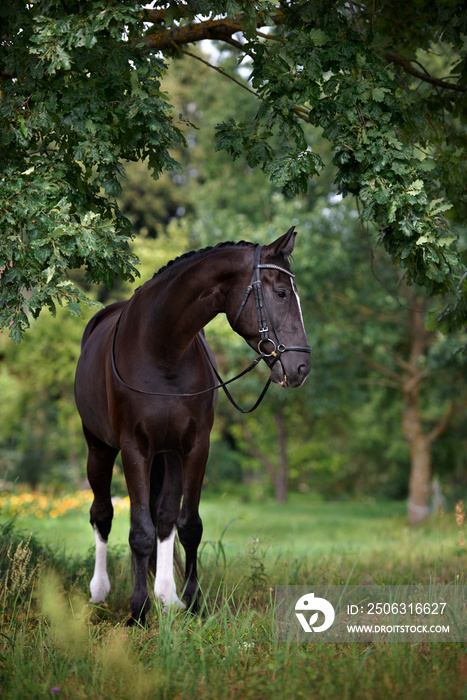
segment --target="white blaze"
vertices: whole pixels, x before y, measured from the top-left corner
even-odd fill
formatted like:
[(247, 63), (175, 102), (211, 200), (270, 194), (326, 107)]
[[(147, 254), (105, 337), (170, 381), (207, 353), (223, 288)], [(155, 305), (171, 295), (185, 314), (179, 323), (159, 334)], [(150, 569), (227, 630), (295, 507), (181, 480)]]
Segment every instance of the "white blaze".
[(300, 299), (298, 293), (298, 291), (294, 282), (292, 278), (291, 279), (291, 286), (296, 298), (301, 322), (304, 333), (306, 334), (302, 312)]

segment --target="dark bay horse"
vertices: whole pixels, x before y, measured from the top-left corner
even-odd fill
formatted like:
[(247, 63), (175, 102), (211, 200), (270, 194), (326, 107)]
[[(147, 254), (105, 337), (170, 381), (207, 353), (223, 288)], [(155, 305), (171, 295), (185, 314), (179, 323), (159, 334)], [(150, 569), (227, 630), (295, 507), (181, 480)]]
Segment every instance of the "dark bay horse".
[(148, 563), (158, 541), (154, 595), (166, 605), (184, 606), (177, 596), (173, 572), (173, 549), (176, 530), (185, 552), (186, 568), (183, 598), (195, 610), (198, 596), (197, 553), (202, 534), (202, 524), (198, 510), (214, 415), (218, 377), (202, 328), (220, 312), (224, 312), (232, 326), (271, 368), (271, 380), (285, 387), (300, 387), (310, 370), (310, 356), (298, 296), (289, 264), (296, 234), (293, 228), (269, 246), (258, 246), (245, 242), (221, 244), (176, 258), (134, 293), (128, 301), (116, 302), (95, 315), (85, 329), (76, 375), (75, 395), (88, 447), (87, 475), (95, 497), (90, 511), (96, 544), (95, 572), (90, 584), (91, 602), (103, 601), (110, 589), (106, 566), (107, 543), (112, 521), (111, 482), (114, 460), (120, 450), (131, 506), (130, 545), (134, 558), (135, 578), (129, 625), (139, 620), (143, 624), (150, 605), (147, 584)]

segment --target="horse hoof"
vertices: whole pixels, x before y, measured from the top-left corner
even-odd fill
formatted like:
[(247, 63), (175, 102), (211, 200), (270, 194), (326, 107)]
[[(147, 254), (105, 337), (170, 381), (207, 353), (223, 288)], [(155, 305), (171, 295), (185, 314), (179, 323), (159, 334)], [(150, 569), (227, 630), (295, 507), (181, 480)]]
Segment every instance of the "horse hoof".
[(131, 616), (126, 622), (124, 626), (128, 628), (137, 627), (147, 628), (148, 626), (145, 615), (141, 615), (137, 618)]
[(109, 579), (107, 575), (100, 577), (93, 577), (90, 583), (90, 589), (91, 595), (90, 602), (95, 604), (97, 603), (104, 602), (107, 596), (110, 591), (110, 583)]
[(183, 599), (186, 601), (186, 612), (191, 614), (194, 615), (198, 615), (199, 613), (199, 602), (197, 596), (191, 598), (191, 596), (188, 596)]

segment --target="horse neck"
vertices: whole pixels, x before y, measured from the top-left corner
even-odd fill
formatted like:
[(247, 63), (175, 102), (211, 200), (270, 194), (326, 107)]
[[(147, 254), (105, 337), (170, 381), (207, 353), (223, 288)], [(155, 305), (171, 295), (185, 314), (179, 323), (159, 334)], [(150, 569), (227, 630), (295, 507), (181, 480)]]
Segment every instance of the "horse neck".
[(232, 248), (214, 250), (204, 256), (185, 265), (179, 269), (162, 273), (142, 288), (139, 302), (144, 310), (144, 315), (136, 336), (150, 354), (166, 355), (175, 365), (185, 353), (192, 341), (205, 325), (219, 313), (225, 311), (226, 299), (229, 291), (237, 280), (246, 287), (250, 280), (251, 268), (248, 262), (248, 256), (252, 258), (252, 251), (246, 248)]

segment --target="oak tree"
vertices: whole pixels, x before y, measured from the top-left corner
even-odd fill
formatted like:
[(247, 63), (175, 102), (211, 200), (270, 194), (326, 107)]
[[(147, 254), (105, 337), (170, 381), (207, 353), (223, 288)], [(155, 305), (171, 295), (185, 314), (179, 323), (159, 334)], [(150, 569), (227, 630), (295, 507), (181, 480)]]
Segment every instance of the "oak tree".
[(155, 176), (176, 166), (170, 148), (183, 142), (183, 126), (171, 112), (169, 95), (162, 93), (160, 83), (169, 55), (198, 60), (190, 45), (207, 39), (229, 46), (250, 76), (246, 83), (238, 73), (229, 76), (257, 97), (257, 111), (249, 121), (236, 121), (231, 106), (217, 129), (217, 147), (261, 170), (289, 197), (304, 191), (324, 166), (320, 156), (310, 148), (306, 130), (319, 126), (331, 146), (339, 191), (358, 197), (361, 219), (377, 225), (381, 244), (405, 273), (407, 283), (423, 285), (429, 295), (443, 295), (443, 305), (430, 322), (446, 331), (464, 324), (467, 317), (467, 278), (462, 239), (466, 208), (465, 173), (465, 112), (467, 80), (465, 41), (467, 21), (462, 0), (417, 0), (413, 2), (312, 0), (202, 0), (153, 2), (150, 9), (129, 0), (35, 0), (15, 0), (0, 7), (0, 227), (0, 322), (17, 341), (33, 316), (46, 305), (53, 311), (57, 302), (77, 313), (85, 296), (69, 279), (69, 270), (84, 267), (88, 281), (111, 284), (114, 274), (129, 279), (137, 273), (129, 246), (130, 228), (115, 202), (126, 162), (146, 159)]

